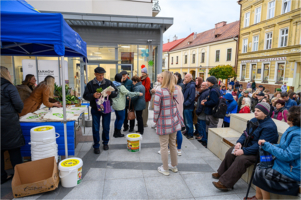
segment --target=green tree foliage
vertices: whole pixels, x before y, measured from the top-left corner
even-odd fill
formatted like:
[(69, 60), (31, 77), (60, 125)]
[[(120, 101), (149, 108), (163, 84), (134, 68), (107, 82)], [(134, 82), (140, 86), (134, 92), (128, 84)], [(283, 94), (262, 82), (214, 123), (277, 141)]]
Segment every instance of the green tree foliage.
[(234, 70), (232, 66), (230, 65), (220, 65), (210, 69), (209, 72), (210, 76), (215, 76), (218, 80), (219, 78), (223, 80), (226, 79), (234, 77), (238, 76), (237, 75)]

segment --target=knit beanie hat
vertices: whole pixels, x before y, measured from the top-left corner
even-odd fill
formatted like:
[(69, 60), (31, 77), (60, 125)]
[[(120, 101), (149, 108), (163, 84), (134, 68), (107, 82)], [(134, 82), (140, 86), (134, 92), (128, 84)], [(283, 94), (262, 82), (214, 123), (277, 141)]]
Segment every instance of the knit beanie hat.
[(270, 105), (269, 104), (265, 102), (260, 102), (262, 103), (259, 103), (254, 107), (262, 111), (265, 115), (269, 115), (270, 111)]
[(115, 81), (121, 83), (122, 75), (119, 73), (115, 75)]
[(142, 70), (141, 68), (141, 73), (146, 73), (147, 75), (147, 67), (146, 69), (145, 65), (143, 65), (141, 66)]
[(212, 76), (209, 77), (205, 80), (213, 84), (217, 84), (217, 80), (216, 77)]

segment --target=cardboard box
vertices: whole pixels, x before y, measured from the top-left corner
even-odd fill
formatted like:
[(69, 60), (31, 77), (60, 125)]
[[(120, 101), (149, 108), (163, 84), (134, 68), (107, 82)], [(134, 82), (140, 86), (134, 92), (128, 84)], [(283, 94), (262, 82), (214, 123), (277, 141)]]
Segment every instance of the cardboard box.
[(51, 157), (43, 159), (29, 162), (16, 165), (15, 170), (14, 176), (12, 182), (12, 188), (13, 194), (15, 198), (27, 196), (46, 192), (54, 190), (58, 187), (59, 181), (58, 167), (56, 162), (55, 157)]

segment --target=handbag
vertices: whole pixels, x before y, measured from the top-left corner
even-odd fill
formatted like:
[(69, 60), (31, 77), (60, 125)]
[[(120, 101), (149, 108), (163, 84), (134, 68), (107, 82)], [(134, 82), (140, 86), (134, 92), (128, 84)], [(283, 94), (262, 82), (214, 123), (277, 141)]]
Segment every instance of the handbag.
[(127, 116), (127, 120), (135, 120), (136, 116), (135, 117), (135, 112), (133, 108), (131, 108), (131, 97), (129, 100), (129, 108)]

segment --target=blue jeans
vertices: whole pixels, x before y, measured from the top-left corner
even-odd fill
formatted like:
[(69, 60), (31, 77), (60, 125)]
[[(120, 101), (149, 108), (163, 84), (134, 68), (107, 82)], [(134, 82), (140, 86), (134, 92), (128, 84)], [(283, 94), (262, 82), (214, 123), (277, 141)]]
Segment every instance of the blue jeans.
[(184, 120), (186, 128), (186, 132), (189, 137), (193, 137), (193, 110), (187, 110), (189, 109), (185, 110), (184, 111)]
[(177, 148), (178, 150), (181, 149), (182, 141), (183, 139), (181, 131), (177, 131)]
[(198, 131), (200, 137), (202, 137), (202, 140), (200, 141), (203, 141), (207, 143), (207, 139), (206, 128), (206, 120), (199, 120), (198, 118), (197, 122), (198, 120), (198, 129), (199, 133)]
[(102, 135), (103, 145), (107, 145), (109, 141), (110, 124), (111, 118), (111, 113), (105, 114), (92, 108), (91, 110), (92, 118), (92, 122), (93, 126), (92, 127), (93, 133), (93, 137), (94, 143), (93, 148), (99, 148), (100, 144), (100, 135), (99, 131), (100, 123), (100, 119), (102, 116), (102, 124), (103, 130)]
[(115, 109), (116, 118), (115, 123), (115, 129), (121, 130), (121, 128), (123, 124), (125, 117), (125, 110), (116, 111)]

